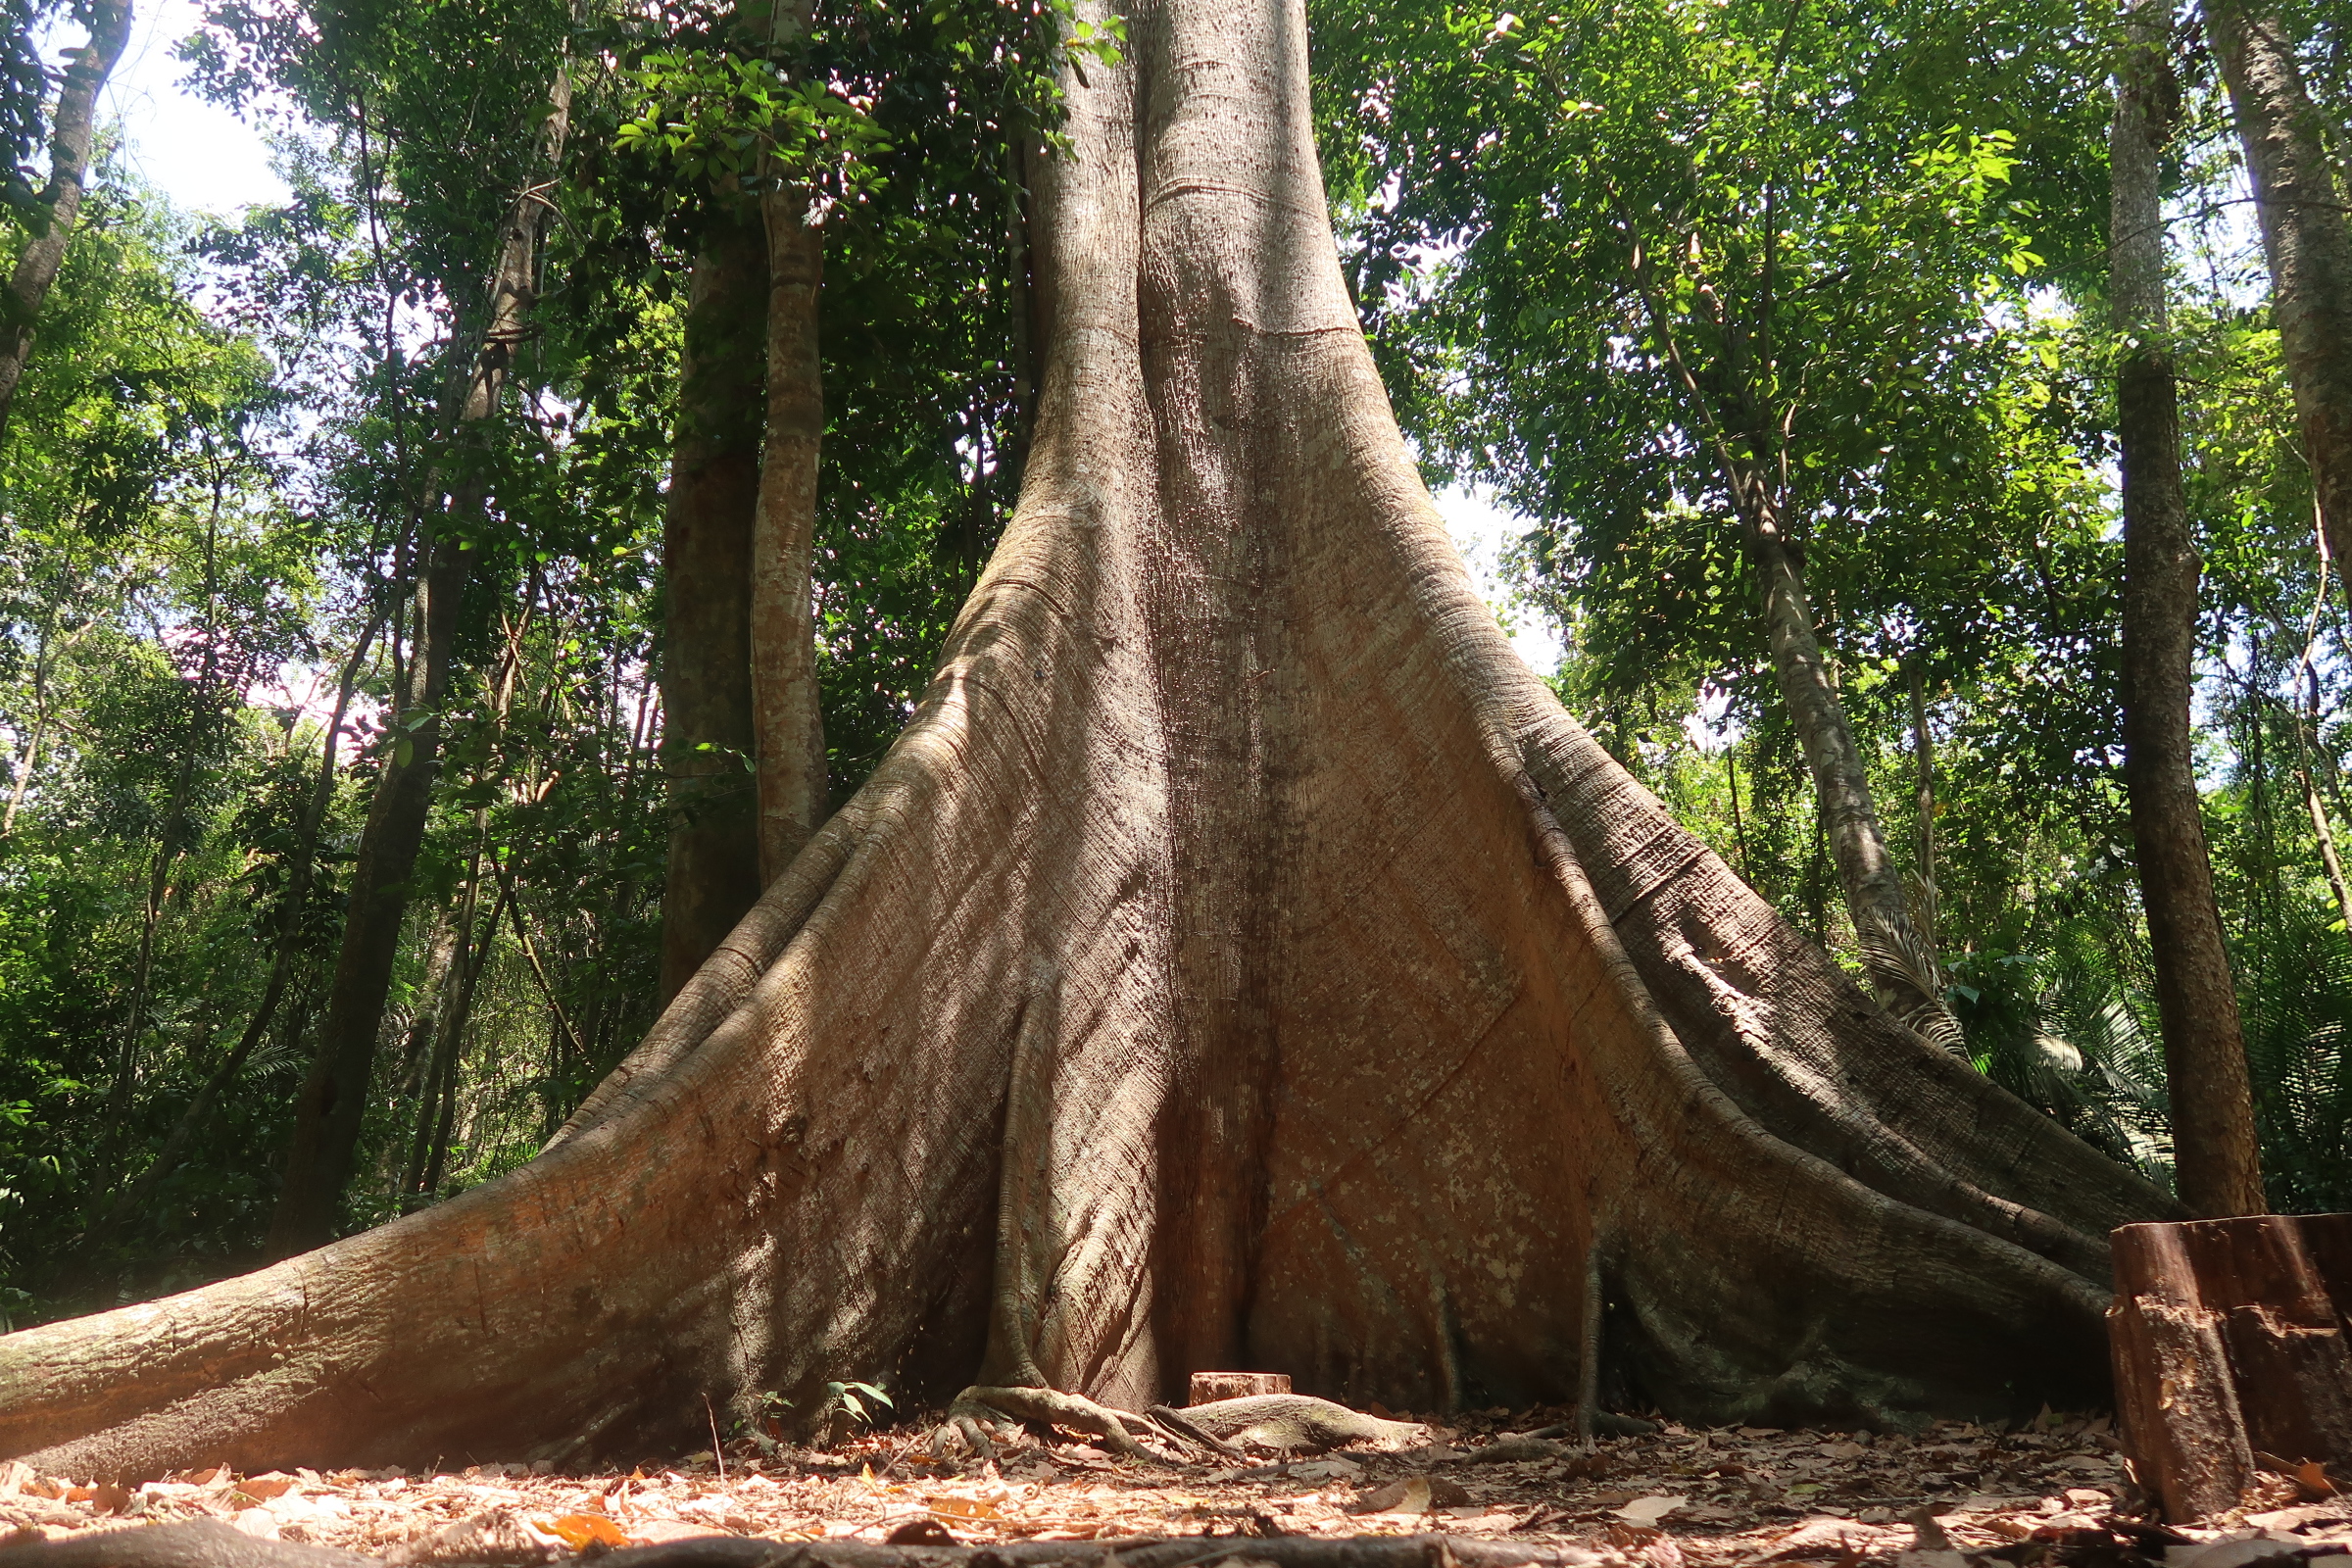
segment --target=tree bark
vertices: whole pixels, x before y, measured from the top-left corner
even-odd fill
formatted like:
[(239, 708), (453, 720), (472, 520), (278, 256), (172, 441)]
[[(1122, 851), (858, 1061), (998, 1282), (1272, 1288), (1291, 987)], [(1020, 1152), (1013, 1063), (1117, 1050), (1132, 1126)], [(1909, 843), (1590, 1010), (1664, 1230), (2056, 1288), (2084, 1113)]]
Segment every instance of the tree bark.
[(2352, 1215), (2273, 1216), (2123, 1227), (2114, 1238), (2117, 1295), (2110, 1313), (2120, 1424), (2140, 1484), (2159, 1498), (2167, 1518), (2185, 1522), (2235, 1508), (2259, 1470), (2287, 1476), (2315, 1461), (2339, 1475), (2352, 1456), (2352, 1351), (2346, 1345), (2346, 1307), (2352, 1305)]
[(132, 20), (128, 0), (97, 0), (91, 10), (91, 33), (65, 74), (53, 122), (50, 176), (41, 196), (47, 227), (31, 237), (19, 258), (0, 305), (0, 432), (5, 430), (16, 393), (31, 352), (39, 316), (63, 262), (84, 194), (88, 159), (93, 139), (97, 97), (125, 47)]
[(762, 231), (738, 216), (714, 210), (695, 264), (680, 363), (679, 408), (664, 517), (665, 616), (661, 670), (663, 714), (662, 755), (671, 823), (662, 904), (662, 1004), (671, 1001), (759, 897), (760, 875), (750, 618), (754, 524), (759, 503), (767, 267)]
[(181, 1462), (381, 1464), (461, 1452), (560, 1460), (706, 1441), (710, 1417), (778, 1396), (813, 1413), (829, 1380), (885, 1380), (903, 1405), (1004, 1376), (1133, 1409), (1181, 1393), (1192, 1370), (1250, 1367), (1337, 1398), (1422, 1410), (1574, 1399), (1585, 1383), (1689, 1420), (1858, 1425), (2100, 1403), (2110, 1227), (2178, 1212), (2167, 1199), (1887, 1016), (1615, 764), (1513, 653), (1470, 583), (1396, 428), (1341, 278), (1307, 117), (1303, 8), (1294, 0), (1137, 0), (1127, 60), (1066, 80), (1071, 155), (1039, 170), (1035, 266), (1045, 371), (1021, 501), (901, 739), (536, 1161), (426, 1211), (252, 1275), (154, 1303), (0, 1337), (0, 1447), (55, 1473), (123, 1472)]
[[(813, 191), (778, 163), (760, 205), (768, 258), (765, 430), (752, 546), (750, 631), (758, 757), (759, 868), (763, 887), (779, 878), (823, 819), (828, 784), (815, 662), (811, 571), (819, 456), (824, 417), (818, 333), (823, 262), (822, 210)], [(810, 0), (777, 0), (774, 39), (780, 57), (790, 59), (809, 28)]]
[(2230, 94), (2253, 189), (2273, 288), (2272, 309), (2329, 550), (2338, 562), (2352, 561), (2352, 216), (2328, 157), (2322, 121), (2305, 88), (2284, 19), (2273, 5), (2235, 0), (2208, 0), (2205, 19)]
[(2178, 393), (2167, 331), (2159, 155), (2171, 129), (2166, 0), (2133, 0), (2118, 74), (2111, 150), (2111, 297), (2122, 347), (2117, 385), (2125, 541), (2123, 626), (2126, 765), (2131, 817), (2155, 971), (2179, 1191), (2192, 1212), (2204, 1216), (2262, 1212), (2264, 1206), (2252, 1105), (2234, 988), (2213, 885), (2195, 772), (2190, 717), (2200, 568), (2180, 473)]
[[(420, 554), (426, 563), (417, 589), (420, 630), (409, 658), (395, 739), (388, 747), (353, 870), (344, 934), (315, 1060), (298, 1097), (283, 1183), (265, 1246), (270, 1256), (285, 1256), (323, 1244), (339, 1229), (342, 1199), (352, 1178), (386, 1000), (408, 905), (408, 886), (425, 831), (438, 769), (441, 722), (460, 606), (470, 564), (471, 534), (486, 522), (487, 490), (480, 476), (467, 476), (452, 488), (446, 519), (431, 520)], [(536, 190), (518, 193), (502, 230), (484, 342), (459, 415), (460, 430), (486, 425), (498, 413), (515, 348), (527, 337), (539, 244), (549, 209)], [(560, 169), (568, 128), (569, 81), (560, 71), (541, 143), (548, 179)]]
[(1909, 660), (1908, 680), (1916, 773), (1916, 799), (1919, 876), (1921, 887), (1921, 917), (1931, 949), (1937, 945), (1939, 920), (1938, 896), (1936, 882), (1936, 862), (1935, 769), (1935, 746), (1927, 715), (1924, 675), (1919, 655)]

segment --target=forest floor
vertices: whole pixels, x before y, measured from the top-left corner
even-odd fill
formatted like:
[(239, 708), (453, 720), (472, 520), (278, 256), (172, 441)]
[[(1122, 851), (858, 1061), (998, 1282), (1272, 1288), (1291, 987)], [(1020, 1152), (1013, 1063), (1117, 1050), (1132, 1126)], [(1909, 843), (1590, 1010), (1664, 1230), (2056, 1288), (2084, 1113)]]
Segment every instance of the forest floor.
[(0, 1466), (0, 1547), (211, 1517), (262, 1541), (299, 1542), (413, 1564), (549, 1562), (697, 1536), (983, 1545), (1019, 1541), (1119, 1541), (1133, 1538), (1434, 1535), (1541, 1547), (1554, 1559), (1634, 1568), (1735, 1568), (1777, 1563), (1901, 1568), (2233, 1568), (2352, 1550), (2352, 1499), (2331, 1494), (2324, 1474), (2282, 1477), (2206, 1529), (2168, 1530), (2150, 1523), (2104, 1419), (2044, 1418), (2022, 1431), (1944, 1423), (1920, 1437), (1682, 1427), (1517, 1459), (1503, 1456), (1545, 1446), (1512, 1439), (1562, 1415), (1561, 1411), (1469, 1414), (1436, 1430), (1433, 1446), (1400, 1453), (1343, 1451), (1255, 1465), (1152, 1467), (1115, 1460), (1092, 1444), (1035, 1434), (989, 1464), (933, 1461), (925, 1429), (878, 1432), (826, 1451), (787, 1449), (717, 1465), (710, 1453), (594, 1475), (544, 1474), (493, 1463), (416, 1474), (390, 1470), (239, 1476), (220, 1466), (131, 1488), (81, 1484)]

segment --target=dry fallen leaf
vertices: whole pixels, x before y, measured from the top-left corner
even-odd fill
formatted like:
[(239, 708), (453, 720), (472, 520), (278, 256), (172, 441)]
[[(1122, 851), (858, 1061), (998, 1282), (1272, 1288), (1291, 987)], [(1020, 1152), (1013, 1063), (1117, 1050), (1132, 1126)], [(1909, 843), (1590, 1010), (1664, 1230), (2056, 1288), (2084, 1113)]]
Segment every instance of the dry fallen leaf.
[(933, 1513), (957, 1518), (973, 1520), (995, 1520), (1003, 1517), (993, 1503), (980, 1499), (949, 1494), (942, 1494), (926, 1499), (926, 1505)]
[(595, 1541), (612, 1546), (628, 1545), (629, 1536), (610, 1519), (596, 1515), (574, 1513), (552, 1519), (535, 1520), (537, 1528), (560, 1537), (572, 1550), (580, 1550)]
[(1415, 1475), (1392, 1483), (1360, 1497), (1348, 1511), (1359, 1514), (1390, 1513), (1412, 1515), (1426, 1514), (1433, 1509), (1464, 1504), (1470, 1500), (1468, 1493), (1456, 1483), (1434, 1477)]
[(1654, 1526), (1667, 1515), (1682, 1507), (1689, 1499), (1678, 1495), (1654, 1494), (1638, 1498), (1614, 1511), (1618, 1517), (1638, 1526)]
[(232, 1515), (229, 1522), (232, 1528), (258, 1540), (274, 1542), (282, 1538), (277, 1520), (265, 1509), (254, 1508)]

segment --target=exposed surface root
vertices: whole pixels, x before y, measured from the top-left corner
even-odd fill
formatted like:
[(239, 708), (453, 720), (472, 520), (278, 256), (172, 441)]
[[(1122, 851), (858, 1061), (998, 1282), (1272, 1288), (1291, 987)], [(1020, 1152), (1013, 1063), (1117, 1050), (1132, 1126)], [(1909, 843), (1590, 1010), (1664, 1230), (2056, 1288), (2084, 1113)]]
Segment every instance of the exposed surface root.
[(1164, 1404), (1153, 1404), (1145, 1412), (1157, 1425), (1184, 1440), (1198, 1445), (1206, 1450), (1224, 1457), (1237, 1459), (1246, 1458), (1244, 1451), (1193, 1422), (1186, 1412)]
[(1431, 1429), (1419, 1423), (1384, 1420), (1325, 1399), (1302, 1395), (1264, 1395), (1195, 1405), (1182, 1412), (1187, 1421), (1227, 1442), (1286, 1450), (1328, 1448), (1368, 1442), (1389, 1452), (1429, 1442)]
[(957, 1396), (933, 1440), (934, 1453), (942, 1452), (949, 1438), (960, 1438), (975, 1456), (987, 1461), (997, 1455), (990, 1432), (1000, 1433), (1003, 1419), (1038, 1421), (1102, 1438), (1109, 1448), (1123, 1457), (1158, 1465), (1167, 1461), (1134, 1440), (1125, 1423), (1146, 1421), (1132, 1412), (1119, 1412), (1080, 1396), (1036, 1387), (971, 1387)]
[[(1288, 1568), (1517, 1568), (1533, 1563), (1554, 1568), (1593, 1561), (1592, 1553), (1570, 1547), (1547, 1548), (1432, 1535), (1400, 1538), (1311, 1539), (1190, 1538), (1113, 1542), (1026, 1542), (984, 1546), (898, 1545), (864, 1542), (784, 1543), (755, 1538), (709, 1537), (611, 1552), (599, 1560), (610, 1568), (971, 1568), (981, 1562), (1017, 1565), (1100, 1564), (1111, 1555), (1124, 1568), (1207, 1568), (1236, 1559)], [(0, 1556), (13, 1568), (362, 1568), (380, 1559), (280, 1542), (260, 1541), (219, 1522), (203, 1521), (7, 1549)]]

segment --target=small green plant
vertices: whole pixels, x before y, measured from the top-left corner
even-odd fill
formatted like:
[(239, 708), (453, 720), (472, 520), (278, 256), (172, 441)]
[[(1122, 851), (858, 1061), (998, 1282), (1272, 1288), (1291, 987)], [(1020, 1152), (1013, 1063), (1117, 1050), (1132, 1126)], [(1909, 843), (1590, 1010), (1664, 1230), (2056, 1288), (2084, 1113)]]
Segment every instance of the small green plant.
[(846, 1411), (853, 1420), (870, 1426), (875, 1424), (875, 1418), (866, 1401), (870, 1401), (884, 1409), (895, 1409), (894, 1401), (879, 1388), (867, 1382), (831, 1382), (826, 1385), (826, 1405), (831, 1408)]

